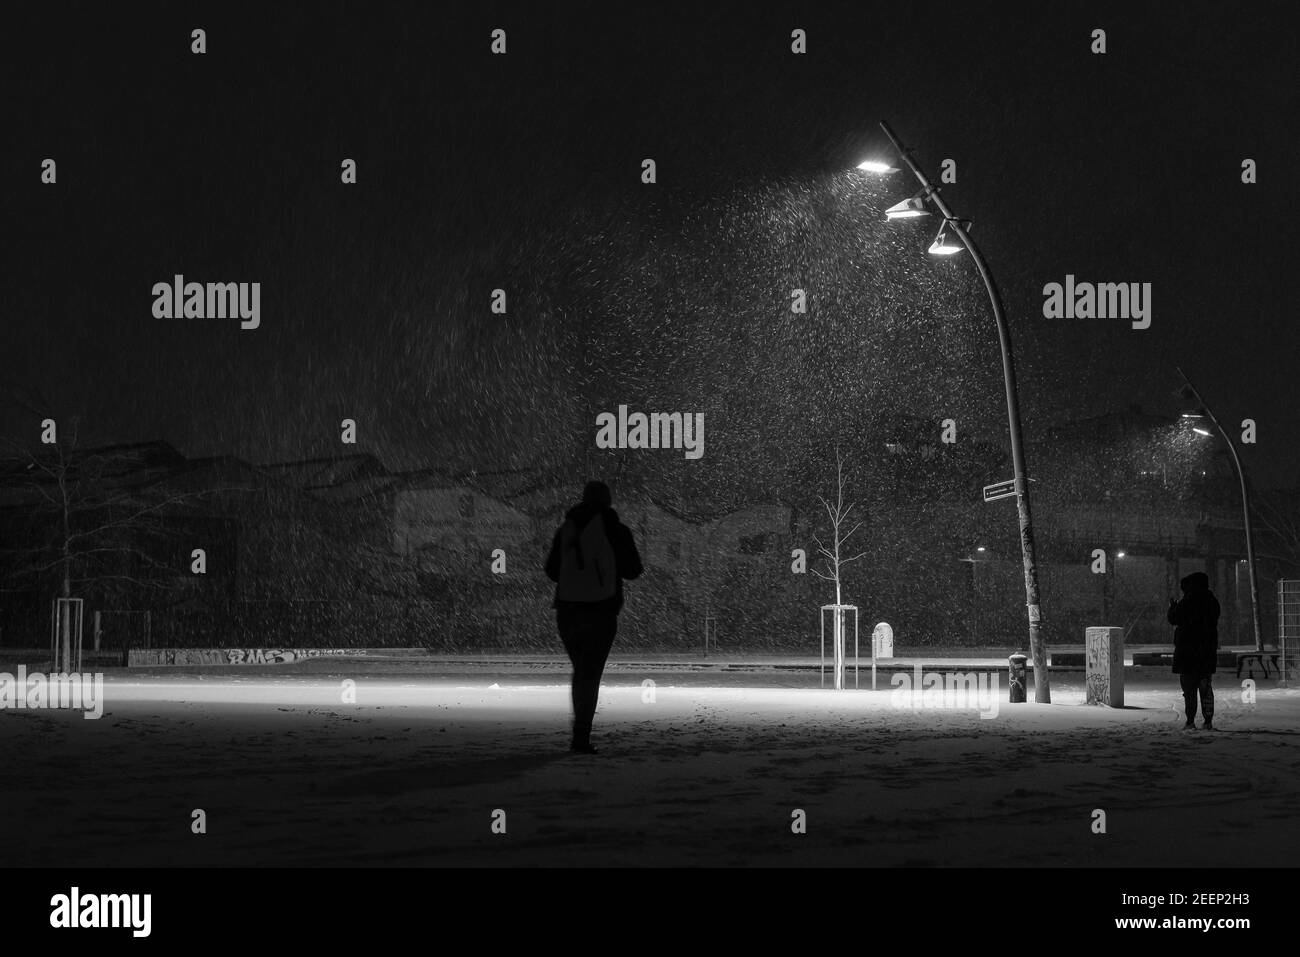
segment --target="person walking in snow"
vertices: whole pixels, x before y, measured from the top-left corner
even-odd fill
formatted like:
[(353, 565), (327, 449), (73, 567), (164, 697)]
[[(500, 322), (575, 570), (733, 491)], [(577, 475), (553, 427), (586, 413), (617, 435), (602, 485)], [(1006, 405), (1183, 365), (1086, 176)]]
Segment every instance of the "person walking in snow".
[(568, 510), (563, 523), (556, 532), (545, 565), (546, 575), (557, 584), (554, 601), (558, 632), (573, 666), (571, 693), (573, 713), (571, 750), (576, 753), (595, 754), (590, 738), (602, 674), (617, 631), (618, 617), (624, 603), (623, 580), (638, 578), (644, 570), (631, 531), (622, 524), (612, 506), (611, 490), (601, 481), (589, 481), (584, 489), (581, 502)]
[(1173, 672), (1179, 675), (1184, 701), (1186, 719), (1183, 730), (1194, 730), (1198, 694), (1203, 715), (1203, 730), (1213, 730), (1214, 699), (1211, 678), (1217, 667), (1218, 638), (1217, 625), (1220, 614), (1220, 605), (1210, 589), (1208, 575), (1202, 571), (1185, 576), (1180, 582), (1183, 598), (1170, 600), (1167, 616), (1168, 622), (1175, 626)]

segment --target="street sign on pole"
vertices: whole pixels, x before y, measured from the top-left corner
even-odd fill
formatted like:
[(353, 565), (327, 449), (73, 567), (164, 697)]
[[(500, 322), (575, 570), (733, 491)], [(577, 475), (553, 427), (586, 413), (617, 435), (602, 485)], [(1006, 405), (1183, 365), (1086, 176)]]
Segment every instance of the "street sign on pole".
[(1008, 497), (1016, 496), (1015, 483), (1014, 479), (1000, 482), (994, 484), (983, 488), (983, 498), (985, 502), (989, 502)]

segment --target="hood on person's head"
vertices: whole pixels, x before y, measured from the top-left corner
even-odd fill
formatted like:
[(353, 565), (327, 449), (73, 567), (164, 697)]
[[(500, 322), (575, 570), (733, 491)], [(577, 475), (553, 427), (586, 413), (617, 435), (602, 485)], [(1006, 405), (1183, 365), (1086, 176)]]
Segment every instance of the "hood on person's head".
[(604, 482), (593, 480), (587, 483), (584, 489), (582, 497), (582, 504), (598, 508), (606, 508), (612, 505), (612, 495), (608, 486)]
[(1209, 581), (1207, 573), (1203, 572), (1195, 572), (1181, 579), (1180, 583), (1180, 587), (1183, 592), (1189, 594), (1193, 592), (1209, 591)]
[(612, 497), (610, 490), (605, 483), (594, 480), (587, 483), (583, 492), (582, 501), (569, 509), (566, 513), (566, 518), (573, 520), (580, 530), (595, 516), (603, 513), (609, 516), (608, 521), (617, 522), (618, 517), (611, 507)]

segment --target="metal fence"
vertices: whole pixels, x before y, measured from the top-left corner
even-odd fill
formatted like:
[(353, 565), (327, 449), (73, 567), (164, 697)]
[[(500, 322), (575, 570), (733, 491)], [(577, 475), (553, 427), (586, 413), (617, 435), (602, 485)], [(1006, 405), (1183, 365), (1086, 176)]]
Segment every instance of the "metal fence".
[(1281, 660), (1280, 665), (1281, 676), (1284, 681), (1288, 679), (1288, 668), (1295, 668), (1300, 665), (1300, 580), (1278, 580), (1277, 586), (1278, 631)]

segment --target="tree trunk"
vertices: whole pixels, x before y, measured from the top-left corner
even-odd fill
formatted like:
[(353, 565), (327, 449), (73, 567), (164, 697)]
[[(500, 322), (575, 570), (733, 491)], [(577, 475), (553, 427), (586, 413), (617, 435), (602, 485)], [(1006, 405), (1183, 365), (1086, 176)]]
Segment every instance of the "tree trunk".
[(835, 570), (836, 590), (836, 599), (833, 613), (834, 621), (833, 635), (834, 639), (834, 690), (843, 690), (844, 684), (844, 636), (841, 586), (838, 563), (838, 528), (836, 528), (836, 553), (837, 557)]
[[(64, 599), (71, 598), (70, 551), (71, 539), (69, 505), (65, 488), (63, 494), (63, 509), (62, 570), (62, 581), (61, 594)], [(70, 668), (71, 636), (72, 625), (70, 611), (70, 602), (64, 601), (59, 619), (62, 672), (68, 672)]]
[[(68, 671), (73, 651), (73, 609), (72, 602), (64, 602), (59, 619), (59, 641), (61, 652), (62, 671)], [(72, 598), (73, 590), (72, 577), (68, 572), (68, 556), (64, 553), (64, 588), (62, 588), (62, 598)]]

